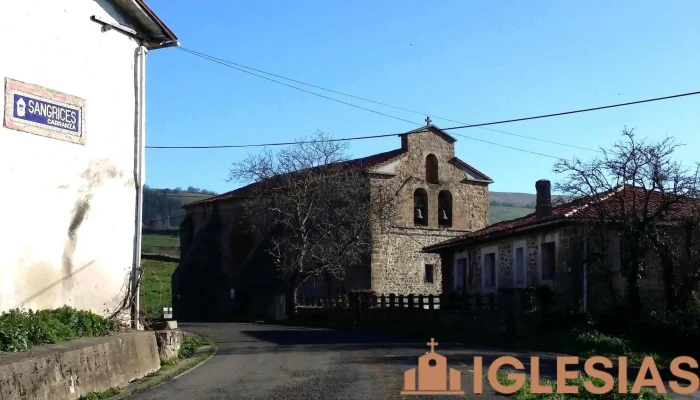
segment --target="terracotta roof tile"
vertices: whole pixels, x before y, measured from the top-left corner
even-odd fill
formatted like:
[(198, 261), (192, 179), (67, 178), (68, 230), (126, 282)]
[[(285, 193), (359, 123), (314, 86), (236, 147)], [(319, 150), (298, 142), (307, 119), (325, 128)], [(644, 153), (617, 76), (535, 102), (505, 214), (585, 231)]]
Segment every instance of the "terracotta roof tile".
[[(612, 217), (620, 215), (622, 208), (620, 195), (625, 197), (624, 206), (632, 208), (635, 203), (638, 209), (643, 209), (647, 196), (647, 192), (639, 187), (624, 186), (601, 195), (600, 200), (596, 201), (589, 197), (574, 200), (565, 204), (554, 206), (551, 215), (538, 218), (534, 212), (522, 217), (493, 224), (479, 230), (429, 246), (425, 247), (423, 251), (429, 251), (441, 248), (464, 244), (474, 241), (488, 239), (518, 229), (526, 229), (543, 224), (569, 220), (569, 221), (593, 219), (598, 218), (599, 212), (604, 210)], [(664, 219), (670, 221), (682, 219), (700, 211), (700, 199), (689, 199), (671, 207), (665, 214)], [(664, 196), (659, 192), (650, 192), (648, 196), (648, 212), (652, 213), (656, 211), (664, 201)]]

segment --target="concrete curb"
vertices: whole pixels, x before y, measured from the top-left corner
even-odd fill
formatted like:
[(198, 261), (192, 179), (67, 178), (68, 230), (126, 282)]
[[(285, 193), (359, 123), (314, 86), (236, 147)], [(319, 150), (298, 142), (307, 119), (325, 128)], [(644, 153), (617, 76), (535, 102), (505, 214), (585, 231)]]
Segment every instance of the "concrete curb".
[(218, 349), (215, 344), (211, 346), (203, 346), (197, 349), (193, 357), (180, 361), (172, 367), (162, 369), (152, 374), (131, 383), (121, 390), (119, 394), (108, 398), (105, 400), (116, 400), (127, 399), (143, 392), (159, 386), (171, 380), (176, 379), (197, 368), (207, 362), (217, 353)]

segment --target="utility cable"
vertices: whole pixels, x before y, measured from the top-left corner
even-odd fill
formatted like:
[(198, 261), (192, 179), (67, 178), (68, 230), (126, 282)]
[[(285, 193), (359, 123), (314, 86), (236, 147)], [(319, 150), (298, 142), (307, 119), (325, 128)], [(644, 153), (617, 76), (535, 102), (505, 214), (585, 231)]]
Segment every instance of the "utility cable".
[[(362, 97), (341, 92), (279, 75), (237, 63), (219, 58), (187, 48), (178, 47), (178, 49), (189, 53), (193, 55), (213, 61), (223, 65), (229, 64), (236, 67), (247, 69), (275, 77), (333, 93), (360, 100), (404, 111), (420, 115), (430, 115), (434, 118), (460, 124), (468, 124), (464, 122), (427, 113), (396, 106)], [(490, 128), (480, 127), (482, 129), (518, 137), (574, 148), (591, 151), (600, 152), (600, 150), (553, 141)]]
[[(444, 117), (436, 116), (432, 117), (456, 123), (463, 125), (441, 129), (448, 130), (463, 129), (477, 127), (497, 132), (524, 138), (546, 142), (563, 146), (572, 147), (587, 150), (600, 152), (600, 150), (567, 144), (504, 131), (487, 128), (482, 128), (486, 126), (553, 117), (620, 107), (678, 98), (696, 95), (700, 94), (700, 91), (689, 92), (673, 95), (635, 101), (569, 111), (528, 117), (519, 118), (476, 124), (469, 124)], [(190, 49), (178, 47), (178, 49), (223, 65), (236, 69), (244, 68), (297, 83), (334, 93), (364, 101), (420, 115), (431, 115), (425, 113), (349, 94), (275, 74), (212, 56)], [(396, 119), (397, 117), (385, 115)], [(373, 112), (378, 113), (373, 110), (366, 110)], [(330, 100), (338, 101), (335, 98)], [(347, 105), (356, 106), (351, 104)]]
[(207, 59), (211, 61), (248, 74), (264, 79), (304, 92), (329, 100), (334, 101), (349, 106), (373, 113), (398, 120), (416, 125), (421, 125), (421, 124), (405, 119), (380, 112), (336, 99), (295, 86), (284, 83), (237, 67), (225, 63), (208, 56), (196, 54), (181, 48), (181, 50), (202, 58)]

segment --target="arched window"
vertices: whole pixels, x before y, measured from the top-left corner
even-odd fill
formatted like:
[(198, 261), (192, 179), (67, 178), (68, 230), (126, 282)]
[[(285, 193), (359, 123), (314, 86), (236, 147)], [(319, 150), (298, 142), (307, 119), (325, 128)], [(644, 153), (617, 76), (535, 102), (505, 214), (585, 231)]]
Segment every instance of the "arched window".
[(414, 225), (428, 226), (428, 196), (426, 190), (421, 188), (417, 188), (414, 193)]
[(452, 196), (450, 192), (445, 190), (446, 191), (440, 191), (438, 195), (438, 225), (441, 227), (452, 227)]
[(436, 156), (430, 153), (426, 158), (426, 164), (425, 162), (426, 172), (426, 179), (427, 183), (435, 184), (439, 184), (438, 173), (438, 161)]

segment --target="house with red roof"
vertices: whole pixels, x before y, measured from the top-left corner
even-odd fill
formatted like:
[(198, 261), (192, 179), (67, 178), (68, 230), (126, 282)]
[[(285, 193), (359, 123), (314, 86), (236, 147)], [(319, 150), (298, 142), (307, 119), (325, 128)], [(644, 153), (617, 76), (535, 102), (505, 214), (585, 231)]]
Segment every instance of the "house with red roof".
[[(371, 184), (390, 188), (396, 197), (397, 217), (388, 229), (371, 231), (371, 249), (362, 265), (348, 267), (345, 279), (307, 280), (298, 291), (303, 296), (326, 296), (346, 293), (351, 290), (371, 290), (378, 293), (414, 294), (438, 294), (442, 291), (440, 256), (422, 252), (422, 248), (487, 227), (489, 219), (488, 187), (492, 179), (455, 155), (455, 138), (434, 125), (429, 125), (400, 135), (401, 148), (347, 161), (347, 167), (364, 169)], [(185, 205), (187, 216), (181, 226), (181, 262), (173, 276), (173, 308), (177, 318), (182, 320), (205, 316), (212, 317), (229, 315), (235, 310), (248, 314), (268, 314), (275, 305), (275, 294), (284, 293), (284, 287), (265, 251), (270, 235), (276, 234), (272, 227), (266, 231), (252, 232), (237, 227), (241, 220), (240, 203), (260, 186), (257, 182), (217, 196)]]
[[(700, 202), (694, 198), (670, 203), (669, 195), (636, 187), (624, 185), (594, 197), (583, 197), (563, 204), (553, 205), (551, 199), (551, 183), (547, 180), (538, 180), (535, 185), (537, 193), (535, 212), (520, 218), (500, 222), (461, 236), (425, 247), (423, 251), (428, 254), (439, 254), (441, 258), (443, 293), (493, 293), (502, 288), (520, 288), (547, 285), (560, 295), (568, 297), (584, 309), (608, 306), (611, 295), (621, 296), (624, 292), (625, 278), (623, 271), (624, 241), (613, 225), (621, 221), (621, 216), (636, 212), (651, 216), (657, 214), (657, 223), (667, 225), (699, 215)], [(649, 248), (644, 264), (652, 266), (641, 278), (642, 295), (653, 302), (664, 303), (661, 272), (656, 254)], [(592, 271), (593, 252), (605, 248), (603, 256), (607, 277)]]

